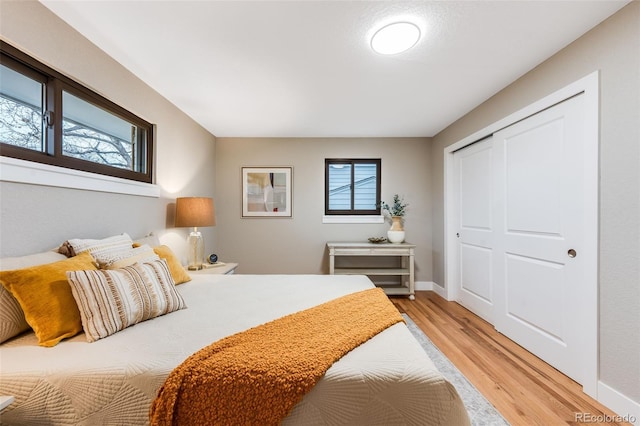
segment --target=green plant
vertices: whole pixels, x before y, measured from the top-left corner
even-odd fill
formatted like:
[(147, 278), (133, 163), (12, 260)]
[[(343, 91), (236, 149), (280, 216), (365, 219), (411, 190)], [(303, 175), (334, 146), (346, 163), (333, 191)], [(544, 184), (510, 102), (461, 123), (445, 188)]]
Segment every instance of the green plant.
[(390, 216), (398, 216), (403, 217), (406, 213), (406, 208), (410, 205), (404, 202), (404, 198), (399, 196), (397, 193), (393, 197), (393, 202), (391, 206), (382, 200), (380, 203), (380, 207)]

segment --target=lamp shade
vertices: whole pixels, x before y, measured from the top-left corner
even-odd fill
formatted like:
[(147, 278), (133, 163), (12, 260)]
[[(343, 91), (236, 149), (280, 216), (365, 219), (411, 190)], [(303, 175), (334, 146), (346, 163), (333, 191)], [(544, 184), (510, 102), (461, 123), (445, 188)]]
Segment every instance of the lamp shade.
[(184, 197), (176, 199), (176, 208), (175, 227), (198, 227), (215, 226), (215, 210), (212, 198), (204, 197)]

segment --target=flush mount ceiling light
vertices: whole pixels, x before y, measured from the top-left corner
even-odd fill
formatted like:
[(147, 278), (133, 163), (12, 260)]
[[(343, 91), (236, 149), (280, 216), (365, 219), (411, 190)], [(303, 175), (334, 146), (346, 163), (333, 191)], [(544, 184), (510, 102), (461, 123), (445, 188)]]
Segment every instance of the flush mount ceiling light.
[(374, 51), (381, 54), (390, 55), (401, 53), (411, 48), (416, 44), (420, 37), (420, 30), (415, 24), (407, 22), (397, 22), (385, 26), (378, 30), (373, 36), (371, 40), (371, 46)]

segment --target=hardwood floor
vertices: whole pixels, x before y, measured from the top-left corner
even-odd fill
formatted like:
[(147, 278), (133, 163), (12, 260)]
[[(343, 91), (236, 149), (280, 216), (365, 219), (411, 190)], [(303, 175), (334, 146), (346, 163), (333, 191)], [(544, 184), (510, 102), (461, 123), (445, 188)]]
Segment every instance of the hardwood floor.
[[(597, 422), (598, 416), (616, 416), (613, 412), (582, 392), (581, 386), (496, 331), (490, 324), (455, 302), (449, 302), (431, 291), (416, 292), (416, 301), (411, 301), (403, 297), (391, 297), (392, 301), (401, 312), (406, 313), (484, 396), (492, 403), (508, 422), (515, 426), (524, 425), (577, 425), (581, 424), (598, 425), (626, 425), (630, 423)], [(599, 417), (608, 421), (612, 418)]]

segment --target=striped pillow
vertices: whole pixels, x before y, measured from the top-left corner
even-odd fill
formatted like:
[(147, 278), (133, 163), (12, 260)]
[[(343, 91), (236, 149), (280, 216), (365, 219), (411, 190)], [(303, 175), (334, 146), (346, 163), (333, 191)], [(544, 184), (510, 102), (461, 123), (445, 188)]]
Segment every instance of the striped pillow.
[(116, 270), (101, 270), (69, 271), (67, 275), (72, 292), (80, 311), (82, 323), (88, 341), (92, 342), (108, 336), (140, 322), (187, 307), (180, 294), (176, 291), (174, 283), (165, 260), (158, 260), (147, 263), (139, 263)]

